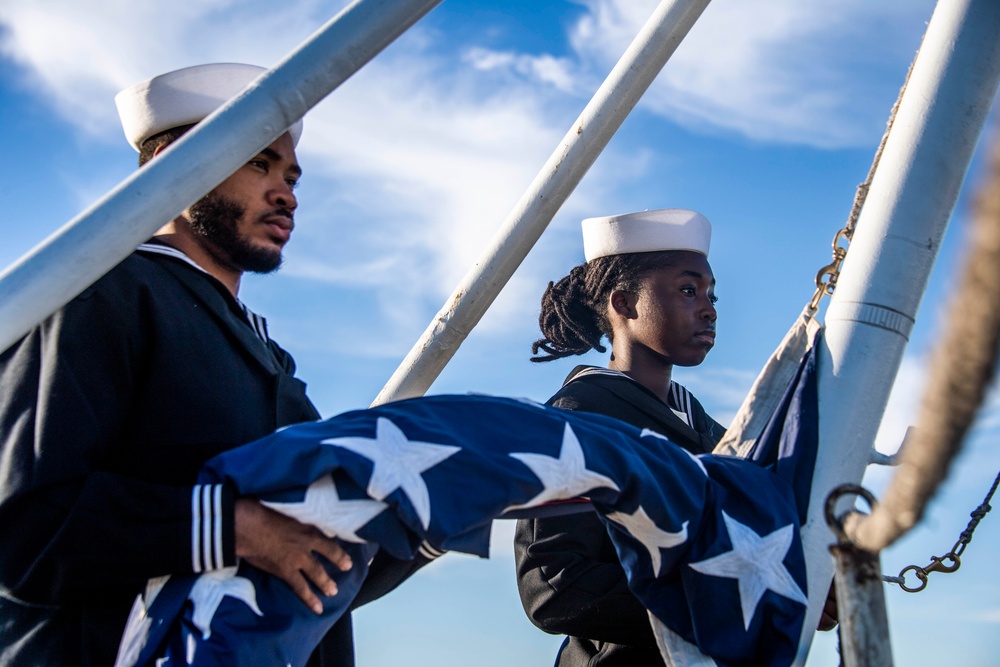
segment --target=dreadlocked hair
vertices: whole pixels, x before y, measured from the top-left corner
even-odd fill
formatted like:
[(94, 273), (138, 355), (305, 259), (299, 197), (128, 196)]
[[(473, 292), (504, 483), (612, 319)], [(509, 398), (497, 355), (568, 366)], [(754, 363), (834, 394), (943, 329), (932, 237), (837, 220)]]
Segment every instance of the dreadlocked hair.
[(607, 305), (610, 294), (617, 289), (637, 294), (643, 277), (651, 271), (675, 264), (679, 251), (658, 251), (604, 256), (573, 268), (568, 275), (555, 283), (550, 282), (542, 297), (539, 324), (543, 337), (532, 344), (532, 362), (544, 362), (585, 353), (593, 350), (603, 353), (608, 350), (600, 343), (603, 336), (612, 342), (613, 332), (607, 314)]

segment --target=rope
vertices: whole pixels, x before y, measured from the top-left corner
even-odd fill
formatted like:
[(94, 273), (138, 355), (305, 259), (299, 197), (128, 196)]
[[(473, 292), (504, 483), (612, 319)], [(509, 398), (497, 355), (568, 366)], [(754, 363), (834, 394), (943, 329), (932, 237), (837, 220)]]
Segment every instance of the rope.
[(913, 439), (902, 452), (900, 466), (881, 504), (868, 516), (853, 514), (845, 525), (845, 532), (858, 547), (875, 552), (884, 549), (918, 522), (938, 485), (947, 475), (949, 467), (974, 419), (994, 376), (1000, 340), (1000, 141), (994, 141), (986, 181), (977, 193), (968, 243), (965, 270), (945, 317), (947, 327), (932, 357), (930, 373)]
[(874, 156), (872, 164), (864, 182), (858, 185), (855, 197), (849, 217), (845, 227), (845, 236), (850, 240), (856, 227), (859, 216), (868, 193), (893, 125), (902, 100), (912, 74), (920, 48), (918, 48), (916, 55), (911, 62), (907, 73), (896, 100), (890, 112), (885, 131)]

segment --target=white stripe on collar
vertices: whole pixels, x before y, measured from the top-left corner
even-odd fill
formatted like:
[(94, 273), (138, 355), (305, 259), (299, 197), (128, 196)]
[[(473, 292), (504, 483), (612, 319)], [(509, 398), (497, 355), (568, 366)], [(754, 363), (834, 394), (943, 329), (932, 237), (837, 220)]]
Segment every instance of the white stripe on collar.
[[(136, 249), (141, 252), (163, 255), (181, 260), (205, 274), (210, 275), (204, 268), (199, 265), (184, 252), (171, 246), (157, 243), (143, 243)], [(266, 319), (252, 311), (236, 297), (234, 297), (257, 336), (266, 344), (269, 340)]]
[[(694, 424), (690, 391), (678, 383), (671, 381), (668, 396), (667, 406), (690, 427)], [(601, 367), (586, 367), (568, 379), (564, 385), (584, 376), (599, 375), (624, 378), (639, 384), (632, 378), (620, 371)]]
[(587, 366), (571, 377), (567, 382), (571, 381), (584, 376), (591, 375), (601, 375), (629, 377), (620, 371), (602, 367)]
[(138, 246), (137, 251), (168, 256), (185, 262), (202, 272), (207, 273), (204, 269), (192, 260), (187, 254), (180, 250), (171, 246), (154, 243), (144, 243)]

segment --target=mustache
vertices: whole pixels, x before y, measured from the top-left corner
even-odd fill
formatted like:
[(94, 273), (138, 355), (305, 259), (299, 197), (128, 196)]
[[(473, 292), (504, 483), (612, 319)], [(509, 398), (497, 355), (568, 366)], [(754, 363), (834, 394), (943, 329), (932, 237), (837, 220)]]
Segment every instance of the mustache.
[[(272, 210), (260, 216), (259, 219), (262, 222), (278, 222), (282, 227), (286, 227), (290, 230), (294, 229), (294, 215), (292, 210), (281, 207)], [(280, 218), (284, 218), (284, 221), (276, 220)]]

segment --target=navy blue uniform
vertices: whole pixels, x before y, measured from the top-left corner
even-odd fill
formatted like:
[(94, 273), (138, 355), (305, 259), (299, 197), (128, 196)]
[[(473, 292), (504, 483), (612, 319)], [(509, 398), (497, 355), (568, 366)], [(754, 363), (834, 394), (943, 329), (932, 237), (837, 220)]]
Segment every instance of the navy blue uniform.
[[(628, 589), (626, 577), (604, 525), (593, 512), (518, 521), (515, 536), (515, 554), (519, 592), (526, 613), (537, 626), (550, 633), (568, 635), (556, 658), (556, 667), (659, 667), (664, 664), (652, 633), (647, 611)], [(707, 415), (699, 402), (681, 386), (672, 382), (669, 405), (622, 373), (594, 367), (581, 366), (574, 369), (562, 387), (546, 404), (565, 409), (596, 413), (619, 419), (636, 427), (653, 429), (693, 453), (709, 453), (724, 434), (724, 428)]]
[[(111, 665), (133, 600), (149, 578), (167, 574), (198, 572), (235, 564), (232, 490), (221, 486), (195, 485), (199, 467), (214, 455), (269, 434), (281, 426), (319, 418), (290, 355), (267, 336), (265, 321), (247, 312), (220, 282), (165, 245), (146, 244), (0, 356), (0, 618), (0, 663), (7, 665)], [(349, 616), (324, 642), (322, 664), (354, 665)], [(383, 557), (373, 564), (372, 581), (386, 563), (392, 572), (378, 584), (383, 591), (422, 562), (402, 563)]]

